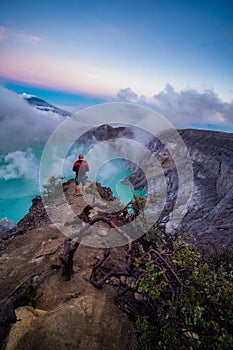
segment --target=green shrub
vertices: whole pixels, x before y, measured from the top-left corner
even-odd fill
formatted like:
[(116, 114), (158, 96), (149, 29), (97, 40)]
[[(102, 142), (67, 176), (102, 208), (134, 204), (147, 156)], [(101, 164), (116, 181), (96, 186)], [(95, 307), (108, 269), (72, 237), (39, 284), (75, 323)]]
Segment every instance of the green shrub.
[[(178, 236), (172, 243), (162, 234), (160, 236), (158, 230), (152, 229), (146, 236), (147, 242), (151, 244), (146, 253), (141, 247), (141, 255), (135, 259), (135, 268), (142, 268), (146, 272), (137, 281), (136, 290), (142, 294), (145, 301), (144, 315), (137, 316), (136, 327), (138, 332), (140, 348), (144, 350), (176, 349), (193, 350), (197, 349), (212, 350), (233, 349), (233, 275), (228, 263), (223, 259), (222, 264), (217, 267), (215, 262), (216, 256), (205, 251), (205, 255), (200, 251), (192, 249), (182, 236)], [(228, 259), (229, 254), (224, 253)], [(207, 253), (210, 255), (206, 258)]]

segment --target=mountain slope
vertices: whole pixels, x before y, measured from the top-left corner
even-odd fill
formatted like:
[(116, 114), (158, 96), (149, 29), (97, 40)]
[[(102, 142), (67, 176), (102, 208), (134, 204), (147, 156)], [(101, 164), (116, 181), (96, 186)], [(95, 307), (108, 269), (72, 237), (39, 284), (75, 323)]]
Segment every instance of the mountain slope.
[[(188, 208), (187, 212), (179, 226), (180, 229), (199, 240), (208, 241), (223, 245), (233, 244), (233, 191), (232, 187), (233, 179), (233, 134), (229, 133), (213, 131), (188, 129), (186, 130), (180, 130), (179, 132), (188, 149), (192, 163), (194, 179), (192, 196)], [(178, 178), (172, 161), (170, 167), (165, 171), (165, 175), (167, 183), (167, 201), (160, 217), (160, 221), (165, 223), (166, 228), (169, 222), (176, 199), (178, 187)], [(159, 159), (160, 164), (168, 160), (162, 144), (154, 140), (150, 144), (149, 148), (154, 155)], [(139, 169), (128, 179), (138, 188), (145, 189), (146, 185), (145, 177), (143, 177)], [(143, 165), (146, 170), (146, 164)]]
[(33, 106), (38, 110), (44, 112), (48, 112), (58, 114), (64, 117), (68, 117), (72, 114), (70, 112), (63, 110), (35, 96), (28, 95), (24, 93), (22, 96), (23, 96), (24, 100), (26, 100), (29, 104)]

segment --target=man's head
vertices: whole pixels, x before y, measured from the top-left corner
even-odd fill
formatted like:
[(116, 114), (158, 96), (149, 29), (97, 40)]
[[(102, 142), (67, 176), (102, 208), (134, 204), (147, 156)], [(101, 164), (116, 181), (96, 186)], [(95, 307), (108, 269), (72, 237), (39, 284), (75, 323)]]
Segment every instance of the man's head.
[(83, 160), (84, 157), (83, 154), (80, 154), (79, 156), (79, 160)]

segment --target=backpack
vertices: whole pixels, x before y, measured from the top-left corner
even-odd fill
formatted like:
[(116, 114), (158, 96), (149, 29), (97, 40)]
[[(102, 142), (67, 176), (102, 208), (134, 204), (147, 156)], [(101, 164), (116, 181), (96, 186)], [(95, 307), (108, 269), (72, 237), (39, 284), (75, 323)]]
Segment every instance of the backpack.
[(88, 166), (86, 162), (81, 160), (77, 160), (79, 161), (76, 161), (73, 167), (73, 171), (75, 171), (77, 176), (81, 177), (85, 175), (86, 171), (90, 170), (89, 169)]

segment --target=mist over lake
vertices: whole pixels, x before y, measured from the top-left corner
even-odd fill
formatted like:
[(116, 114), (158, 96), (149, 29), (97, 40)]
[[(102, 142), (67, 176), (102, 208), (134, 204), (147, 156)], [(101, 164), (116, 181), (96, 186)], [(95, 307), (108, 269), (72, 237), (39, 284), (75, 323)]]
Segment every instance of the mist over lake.
[[(39, 169), (42, 152), (42, 147), (35, 148), (37, 149), (28, 148), (24, 151), (15, 151), (1, 156), (0, 161), (0, 220), (6, 217), (14, 222), (18, 222), (28, 211), (31, 204), (31, 200), (36, 196), (41, 194), (39, 184)], [(88, 175), (89, 180), (98, 181), (104, 186), (110, 187), (112, 190), (115, 197), (119, 195), (123, 203), (130, 200), (132, 196), (132, 192), (131, 187), (120, 183), (120, 181), (124, 179), (132, 173), (123, 159), (118, 158), (112, 160), (99, 169), (96, 179), (93, 178), (92, 168), (92, 162), (89, 163), (90, 167), (90, 172)], [(78, 153), (84, 152), (85, 147), (82, 145), (75, 145), (74, 149), (68, 154), (64, 164), (63, 175), (65, 179), (74, 178), (75, 174), (72, 170), (73, 163), (77, 158)], [(58, 176), (55, 172), (53, 176)], [(119, 152), (118, 157), (122, 156)]]

